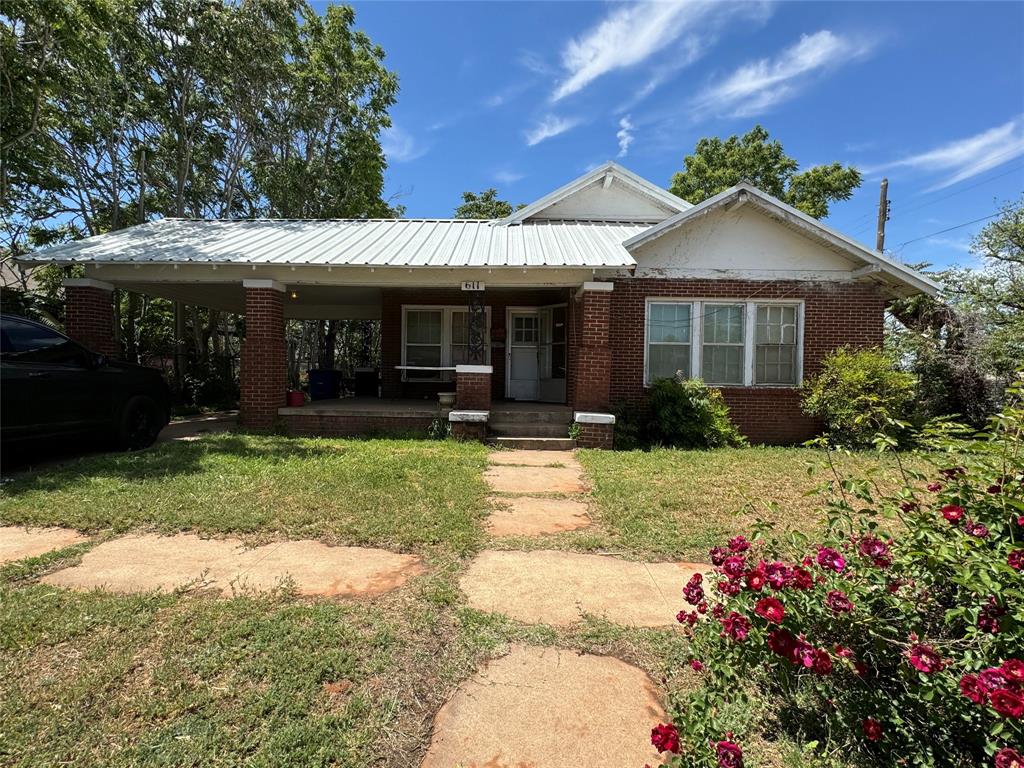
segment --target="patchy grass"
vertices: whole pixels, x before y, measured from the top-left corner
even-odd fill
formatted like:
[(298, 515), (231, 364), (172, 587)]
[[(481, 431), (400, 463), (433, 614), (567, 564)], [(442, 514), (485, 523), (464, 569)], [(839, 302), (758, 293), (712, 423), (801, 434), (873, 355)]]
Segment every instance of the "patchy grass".
[[(581, 451), (579, 457), (592, 480), (595, 517), (609, 536), (604, 546), (650, 557), (706, 560), (708, 549), (729, 536), (748, 532), (757, 518), (772, 523), (778, 531), (795, 530), (814, 536), (824, 522), (819, 512), (823, 500), (813, 491), (831, 477), (823, 452), (814, 449), (757, 447), (708, 451), (654, 450), (647, 452)], [(894, 460), (869, 453), (835, 457), (840, 472), (870, 473), (881, 486), (895, 488), (900, 476)]]
[(224, 434), (189, 442), (169, 442), (139, 453), (98, 455), (81, 458), (61, 467), (18, 476), (0, 490), (0, 520), (8, 524), (69, 526), (84, 531), (148, 528), (164, 532), (191, 530), (212, 534), (242, 534), (257, 538), (275, 535), (297, 538), (321, 538), (330, 543), (369, 544), (407, 551), (431, 544), (464, 552), (477, 545), (486, 489), (481, 477), (487, 450), (480, 444), (415, 440), (323, 440)]

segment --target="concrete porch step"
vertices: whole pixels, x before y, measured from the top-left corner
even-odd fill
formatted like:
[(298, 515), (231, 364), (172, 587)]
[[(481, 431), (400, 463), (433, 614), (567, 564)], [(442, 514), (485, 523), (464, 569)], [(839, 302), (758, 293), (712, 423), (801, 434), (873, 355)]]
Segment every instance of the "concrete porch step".
[(563, 424), (557, 423), (524, 423), (496, 422), (492, 419), (488, 423), (488, 429), (489, 433), (502, 436), (519, 437), (534, 437), (557, 438), (567, 437), (569, 428), (567, 423)]
[(499, 423), (534, 424), (555, 424), (568, 425), (572, 420), (572, 412), (568, 410), (538, 410), (504, 409), (492, 405), (490, 412), (490, 421)]
[(573, 450), (576, 446), (576, 440), (565, 437), (558, 438), (554, 437), (523, 437), (499, 436), (490, 438), (487, 442), (498, 447), (517, 450), (547, 450), (556, 451)]

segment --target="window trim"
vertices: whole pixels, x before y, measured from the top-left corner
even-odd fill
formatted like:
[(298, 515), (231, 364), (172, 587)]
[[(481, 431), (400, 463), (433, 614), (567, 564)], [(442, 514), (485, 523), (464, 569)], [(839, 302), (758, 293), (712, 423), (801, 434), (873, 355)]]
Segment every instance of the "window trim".
[[(451, 360), (452, 335), (452, 317), (455, 312), (468, 312), (468, 305), (411, 305), (402, 305), (401, 326), (401, 366), (407, 366), (407, 316), (409, 311), (440, 311), (442, 315), (441, 340), (441, 356), (440, 367), (455, 367)], [(433, 378), (416, 377), (414, 372), (407, 371), (403, 367), (401, 380), (405, 382), (420, 383), (442, 383), (451, 381), (450, 372), (441, 371), (439, 377)], [(491, 326), (491, 307), (486, 305), (485, 310), (486, 317), (485, 364), (491, 364), (490, 330)]]
[[(643, 339), (643, 387), (648, 388), (654, 383), (650, 380), (649, 361), (649, 348), (650, 308), (652, 304), (688, 304), (691, 308), (691, 356), (690, 363), (691, 377), (696, 373), (702, 373), (703, 329), (703, 305), (745, 305), (744, 328), (744, 381), (739, 384), (708, 384), (716, 388), (738, 387), (764, 389), (796, 389), (803, 385), (803, 363), (805, 304), (804, 299), (736, 299), (728, 297), (695, 297), (647, 296), (645, 300)], [(794, 384), (754, 384), (754, 368), (756, 344), (756, 320), (757, 306), (778, 305), (795, 307), (797, 311), (796, 346), (796, 379)]]

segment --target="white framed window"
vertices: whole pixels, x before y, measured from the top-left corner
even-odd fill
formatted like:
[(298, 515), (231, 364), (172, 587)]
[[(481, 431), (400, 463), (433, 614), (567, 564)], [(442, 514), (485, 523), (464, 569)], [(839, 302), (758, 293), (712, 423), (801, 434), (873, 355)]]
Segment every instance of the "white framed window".
[(647, 307), (646, 340), (646, 369), (648, 382), (673, 377), (679, 372), (688, 378), (691, 374), (693, 339), (693, 307), (691, 303), (650, 301)]
[[(402, 365), (431, 368), (442, 368), (451, 367), (468, 362), (469, 336), (469, 312), (467, 306), (429, 306), (405, 305), (402, 309)], [(448, 381), (452, 379), (451, 371), (402, 370), (403, 381)], [(486, 307), (485, 364), (490, 364), (490, 308)]]
[(800, 386), (802, 379), (803, 301), (786, 300), (743, 301), (649, 298), (646, 303), (644, 349), (644, 381), (647, 386), (659, 379), (673, 377), (679, 372), (685, 377), (698, 376), (712, 386), (738, 386), (789, 387)]

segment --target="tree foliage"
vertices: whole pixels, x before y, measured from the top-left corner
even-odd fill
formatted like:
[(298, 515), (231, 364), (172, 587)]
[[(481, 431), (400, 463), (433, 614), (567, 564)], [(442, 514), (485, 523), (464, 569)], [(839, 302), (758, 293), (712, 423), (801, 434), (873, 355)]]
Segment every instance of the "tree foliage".
[(848, 199), (861, 182), (861, 174), (856, 168), (836, 163), (815, 166), (801, 173), (797, 161), (786, 154), (779, 140), (771, 140), (768, 131), (756, 124), (750, 131), (742, 136), (734, 135), (725, 140), (715, 137), (706, 137), (699, 140), (693, 154), (684, 157), (684, 169), (673, 176), (670, 191), (695, 205), (745, 180), (767, 193), (816, 218), (828, 216), (830, 203)]
[(463, 203), (455, 208), (455, 218), (466, 219), (497, 219), (506, 217), (512, 214), (514, 210), (522, 208), (525, 204), (520, 204), (514, 207), (508, 202), (497, 198), (498, 193), (495, 188), (489, 188), (479, 193), (468, 191), (462, 193)]

